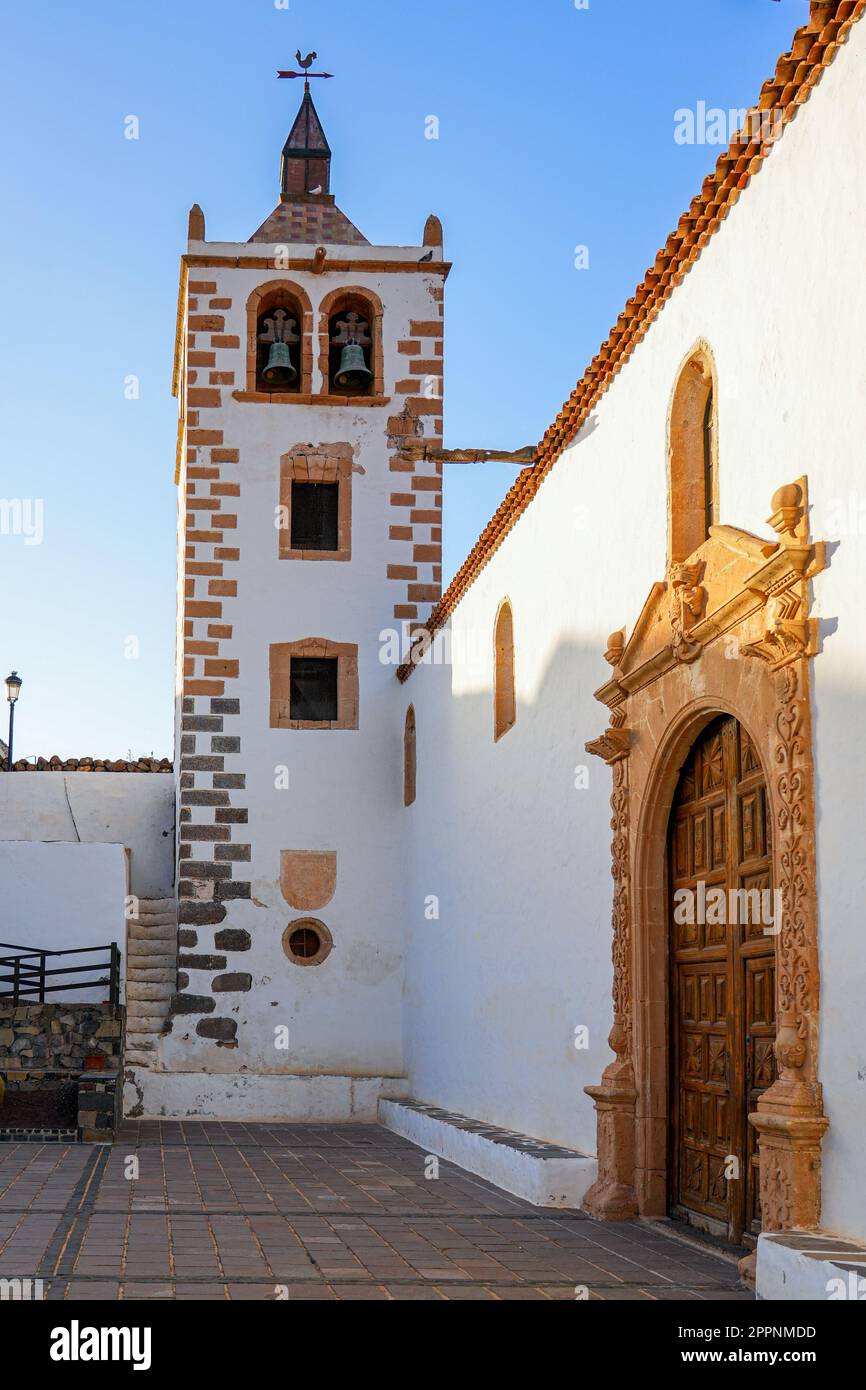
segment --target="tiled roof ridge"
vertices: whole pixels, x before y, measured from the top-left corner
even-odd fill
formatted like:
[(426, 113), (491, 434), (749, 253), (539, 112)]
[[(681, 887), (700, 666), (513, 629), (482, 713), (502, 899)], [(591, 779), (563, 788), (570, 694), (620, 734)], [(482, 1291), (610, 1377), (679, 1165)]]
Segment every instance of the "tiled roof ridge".
[(367, 238), (335, 203), (333, 195), (324, 195), (320, 198), (315, 195), (285, 195), (250, 238), (247, 243), (282, 241), (292, 244), (320, 243), (339, 245), (370, 245)]
[[(74, 758), (63, 760), (58, 755), (53, 755), (49, 758), (39, 757), (32, 761), (26, 759), (16, 760), (11, 767), (15, 771), (78, 771), (87, 772), (96, 771), (119, 772), (164, 773), (173, 771), (172, 759), (165, 758), (159, 759), (150, 757), (127, 760), (94, 759), (91, 755), (86, 755), (79, 759)], [(6, 770), (6, 763), (4, 758), (0, 763), (0, 769)]]
[[(736, 202), (779, 138), (779, 125), (786, 126), (804, 103), (866, 9), (866, 0), (813, 0), (810, 20), (794, 32), (791, 49), (780, 56), (773, 76), (763, 83), (757, 105), (748, 109), (746, 131), (758, 127), (760, 135), (742, 143), (737, 132), (683, 215), (604, 342), (540, 442), (534, 464), (523, 469), (423, 626), (431, 634), (443, 625), (535, 495), (548, 472), (578, 432), (609, 385)], [(758, 112), (781, 111), (781, 122), (769, 121), (763, 126)], [(414, 667), (407, 661), (396, 672), (400, 680), (406, 680)]]

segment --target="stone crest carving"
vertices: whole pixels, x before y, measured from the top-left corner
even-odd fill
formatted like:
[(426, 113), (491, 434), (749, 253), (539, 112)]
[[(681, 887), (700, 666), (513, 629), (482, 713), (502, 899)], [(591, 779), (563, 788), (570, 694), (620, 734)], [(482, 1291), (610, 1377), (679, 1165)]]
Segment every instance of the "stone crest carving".
[(671, 649), (675, 661), (689, 663), (701, 657), (701, 642), (690, 640), (689, 633), (703, 613), (706, 600), (706, 590), (698, 583), (704, 566), (700, 564), (675, 563), (671, 566), (668, 577), (669, 593), (669, 614), (672, 634)]

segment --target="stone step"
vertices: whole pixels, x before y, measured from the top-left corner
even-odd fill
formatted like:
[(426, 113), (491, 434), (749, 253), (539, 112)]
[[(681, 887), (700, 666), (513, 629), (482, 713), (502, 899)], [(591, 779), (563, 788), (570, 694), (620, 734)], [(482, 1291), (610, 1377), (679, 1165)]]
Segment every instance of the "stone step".
[(137, 983), (153, 981), (171, 981), (177, 978), (176, 961), (172, 959), (159, 959), (143, 962), (139, 965), (132, 964), (128, 970), (127, 977), (129, 983)]
[(177, 936), (177, 928), (173, 925), (144, 926), (136, 922), (128, 922), (127, 937), (128, 942), (136, 942), (145, 944), (163, 942), (176, 942)]
[(173, 968), (176, 964), (177, 956), (175, 952), (166, 950), (164, 946), (158, 950), (135, 952), (128, 952), (128, 971), (133, 974), (143, 969)]
[(177, 914), (177, 900), (173, 898), (166, 898), (162, 899), (139, 899), (139, 910), (144, 913), (172, 913)]
[(162, 983), (171, 984), (173, 991), (176, 986), (176, 970), (172, 964), (164, 967), (150, 965), (128, 971), (127, 986), (149, 983)]
[(130, 1065), (136, 1065), (140, 1067), (149, 1067), (154, 1059), (155, 1053), (151, 1051), (147, 1051), (140, 1047), (128, 1047), (125, 1054), (126, 1063)]
[(127, 923), (127, 1021), (125, 1059), (128, 1064), (149, 1069), (157, 1058), (158, 1043), (168, 1011), (169, 1000), (176, 988), (178, 908), (175, 898), (139, 900), (137, 915)]
[(156, 917), (152, 918), (128, 918), (128, 934), (140, 939), (142, 938), (166, 936), (170, 933), (176, 935), (177, 927), (177, 922), (170, 918)]
[(163, 1020), (168, 1011), (168, 999), (130, 999), (126, 1007), (126, 1017), (129, 1029), (150, 1027), (150, 1023), (143, 1023), (142, 1019), (158, 1019), (158, 1027), (163, 1027)]
[(130, 1020), (127, 1032), (127, 1040), (142, 1036), (150, 1037), (160, 1035), (167, 1015), (144, 1014), (137, 1016)]
[(145, 954), (149, 952), (166, 953), (164, 952), (176, 953), (177, 947), (177, 932), (171, 928), (150, 932), (139, 929), (127, 934), (128, 950), (134, 954)]
[(174, 980), (126, 980), (126, 999), (170, 999), (175, 990)]

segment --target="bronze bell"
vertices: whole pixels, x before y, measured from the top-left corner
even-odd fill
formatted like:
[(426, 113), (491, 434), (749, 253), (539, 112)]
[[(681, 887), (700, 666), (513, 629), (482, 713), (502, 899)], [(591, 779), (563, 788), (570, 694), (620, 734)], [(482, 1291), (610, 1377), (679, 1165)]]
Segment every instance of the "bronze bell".
[(356, 388), (363, 391), (372, 380), (373, 375), (366, 363), (362, 346), (351, 340), (343, 347), (340, 364), (335, 377), (335, 384), (341, 387)]
[(268, 385), (279, 386), (291, 385), (297, 379), (297, 372), (290, 360), (290, 347), (284, 342), (276, 341), (271, 344), (267, 363), (262, 373), (262, 378)]

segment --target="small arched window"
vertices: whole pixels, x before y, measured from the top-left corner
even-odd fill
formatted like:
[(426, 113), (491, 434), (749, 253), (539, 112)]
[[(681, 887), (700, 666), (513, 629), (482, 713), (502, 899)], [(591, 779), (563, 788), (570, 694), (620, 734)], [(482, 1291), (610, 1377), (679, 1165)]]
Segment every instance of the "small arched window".
[(256, 347), (255, 368), (255, 390), (272, 394), (301, 391), (301, 347), (303, 327), (303, 313), (300, 306), (287, 290), (275, 290), (270, 293), (258, 307), (255, 332)]
[(416, 795), (416, 720), (414, 708), (411, 704), (406, 712), (404, 732), (404, 805), (408, 807), (415, 801)]
[(328, 389), (330, 393), (355, 396), (373, 394), (375, 377), (373, 314), (369, 306), (358, 296), (349, 296), (332, 309), (328, 318)]
[(516, 708), (513, 620), (510, 602), (506, 600), (501, 604), (496, 618), (494, 640), (494, 737), (496, 741), (516, 723)]
[(669, 430), (669, 557), (671, 563), (683, 563), (707, 539), (710, 527), (718, 520), (717, 449), (717, 403), (713, 358), (707, 345), (698, 344), (681, 369), (672, 399)]

